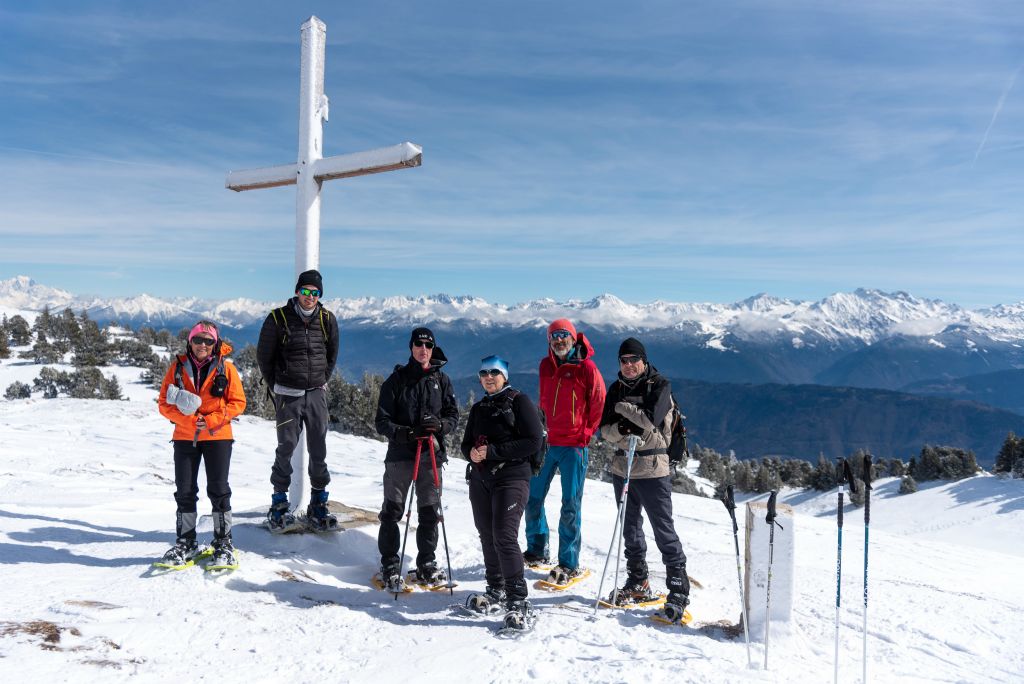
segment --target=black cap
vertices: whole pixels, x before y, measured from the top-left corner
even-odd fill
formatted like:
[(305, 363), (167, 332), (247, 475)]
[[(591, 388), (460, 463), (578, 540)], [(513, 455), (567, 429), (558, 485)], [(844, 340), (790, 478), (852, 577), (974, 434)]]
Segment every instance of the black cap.
[(309, 270), (300, 274), (295, 286), (296, 293), (301, 287), (313, 285), (321, 292), (321, 296), (323, 295), (322, 276), (317, 270)]
[(645, 363), (648, 361), (644, 345), (636, 338), (630, 337), (623, 341), (619, 347), (618, 356), (621, 357), (625, 355), (635, 355), (640, 357)]
[(433, 334), (431, 330), (425, 327), (417, 327), (412, 331), (409, 344), (410, 348), (412, 347), (414, 342), (419, 341), (425, 341), (437, 345)]

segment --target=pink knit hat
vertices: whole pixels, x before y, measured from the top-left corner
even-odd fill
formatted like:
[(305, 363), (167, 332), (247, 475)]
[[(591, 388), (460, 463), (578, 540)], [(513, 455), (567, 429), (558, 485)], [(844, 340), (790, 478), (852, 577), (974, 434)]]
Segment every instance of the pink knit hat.
[(548, 327), (548, 336), (557, 331), (562, 330), (568, 331), (574, 340), (577, 338), (577, 332), (573, 324), (566, 318), (554, 320)]

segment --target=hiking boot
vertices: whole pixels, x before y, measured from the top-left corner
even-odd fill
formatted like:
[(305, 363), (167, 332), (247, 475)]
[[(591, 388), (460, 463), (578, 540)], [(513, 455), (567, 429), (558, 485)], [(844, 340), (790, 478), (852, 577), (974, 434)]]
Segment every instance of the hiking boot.
[(238, 564), (237, 556), (230, 536), (213, 539), (212, 543), (213, 551), (213, 555), (210, 564), (213, 566), (233, 566)]
[(621, 589), (612, 592), (609, 602), (619, 606), (646, 602), (656, 599), (657, 595), (652, 591), (649, 582), (647, 578), (637, 578), (629, 577)]
[(685, 615), (685, 609), (689, 602), (688, 596), (677, 592), (670, 592), (667, 598), (663, 609), (664, 617), (670, 622), (676, 624), (683, 622)]
[(504, 620), (504, 629), (526, 631), (532, 629), (536, 621), (536, 615), (533, 610), (531, 603), (526, 599), (516, 600), (507, 601), (505, 606), (507, 611)]
[(396, 565), (385, 565), (381, 567), (379, 575), (384, 590), (393, 593), (399, 593), (405, 590), (405, 582), (401, 576), (399, 567)]
[(415, 578), (417, 582), (433, 586), (443, 585), (447, 583), (448, 579), (445, 571), (439, 568), (436, 563), (432, 561), (424, 565), (417, 567), (415, 571)]
[(527, 550), (523, 555), (524, 564), (531, 567), (546, 565), (551, 564), (549, 559), (544, 553), (535, 553), (529, 550)]
[(195, 559), (201, 552), (201, 551), (195, 539), (185, 538), (178, 538), (174, 546), (167, 550), (161, 558), (161, 562), (171, 565), (183, 565)]
[(289, 511), (289, 505), (287, 496), (287, 492), (275, 492), (272, 496), (272, 504), (267, 515), (267, 525), (271, 530), (282, 529), (294, 523), (294, 517)]
[(328, 492), (324, 490), (317, 490), (313, 489), (311, 495), (311, 500), (307, 508), (307, 520), (314, 529), (322, 530), (333, 529), (337, 527), (337, 517), (328, 512), (327, 504), (328, 498)]
[(467, 598), (466, 607), (475, 612), (483, 614), (493, 614), (499, 612), (504, 606), (506, 599), (505, 587), (488, 584), (483, 594), (472, 594)]
[(550, 571), (547, 581), (552, 584), (560, 585), (561, 586), (566, 585), (572, 580), (582, 575), (583, 571), (579, 568), (570, 569), (562, 566), (557, 566)]

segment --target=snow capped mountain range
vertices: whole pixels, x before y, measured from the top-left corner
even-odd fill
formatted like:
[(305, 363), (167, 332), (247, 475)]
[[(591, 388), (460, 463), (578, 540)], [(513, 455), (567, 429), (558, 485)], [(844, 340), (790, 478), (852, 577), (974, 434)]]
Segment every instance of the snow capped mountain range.
[[(608, 331), (633, 330), (666, 330), (704, 339), (707, 348), (728, 349), (728, 336), (747, 341), (788, 339), (798, 349), (809, 340), (835, 343), (852, 342), (869, 345), (893, 336), (929, 338), (951, 330), (1000, 342), (1024, 342), (1024, 302), (972, 310), (938, 300), (921, 299), (902, 291), (888, 293), (871, 289), (858, 289), (851, 293), (835, 293), (817, 301), (800, 301), (777, 298), (763, 293), (733, 304), (658, 302), (630, 304), (609, 293), (586, 301), (541, 299), (506, 305), (471, 296), (432, 295), (326, 299), (324, 304), (346, 322), (396, 329), (422, 323), (486, 327), (539, 328), (556, 318), (567, 317), (583, 328), (594, 327)], [(0, 307), (7, 310), (85, 309), (93, 319), (121, 321), (156, 326), (180, 326), (205, 316), (230, 327), (241, 328), (257, 324), (282, 301), (264, 302), (246, 298), (211, 300), (195, 298), (162, 299), (145, 294), (115, 299), (80, 296), (35, 282), (26, 275), (0, 281)]]

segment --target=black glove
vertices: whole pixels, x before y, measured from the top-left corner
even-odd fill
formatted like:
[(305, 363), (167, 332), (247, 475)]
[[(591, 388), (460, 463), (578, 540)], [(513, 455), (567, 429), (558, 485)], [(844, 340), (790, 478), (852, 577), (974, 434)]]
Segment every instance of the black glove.
[(439, 418), (426, 412), (422, 417), (419, 424), (415, 428), (416, 437), (426, 437), (440, 432), (442, 424)]
[(633, 435), (642, 436), (644, 432), (643, 428), (636, 425), (628, 419), (623, 418), (619, 420), (617, 425), (618, 431), (623, 435)]

